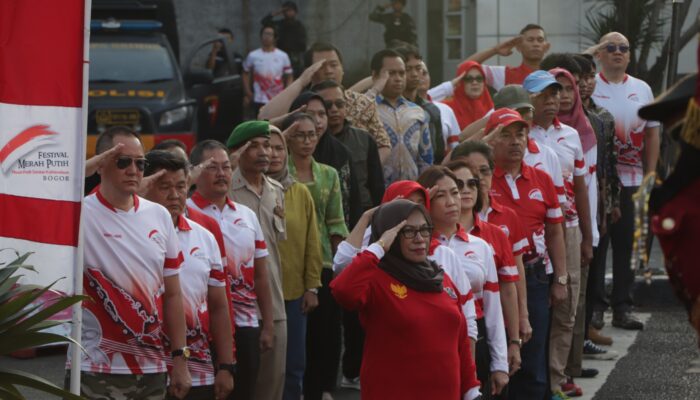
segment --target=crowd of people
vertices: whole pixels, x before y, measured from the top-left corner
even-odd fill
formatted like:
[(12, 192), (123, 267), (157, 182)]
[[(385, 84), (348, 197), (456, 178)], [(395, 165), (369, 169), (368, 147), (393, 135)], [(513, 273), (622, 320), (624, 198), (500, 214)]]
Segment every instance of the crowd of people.
[[(341, 372), (340, 386), (360, 390), (363, 399), (562, 399), (583, 394), (575, 379), (593, 377), (599, 372), (582, 366), (582, 357), (610, 359), (612, 338), (601, 335), (604, 311), (612, 307), (614, 327), (639, 330), (644, 326), (632, 313), (633, 193), (647, 171), (654, 171), (659, 152), (659, 123), (638, 118), (637, 109), (653, 100), (649, 85), (625, 73), (630, 60), (629, 41), (613, 31), (584, 53), (549, 53), (545, 28), (530, 23), (517, 37), (467, 58), (451, 80), (432, 87), (428, 72), (401, 1), (394, 1), (389, 15), (379, 6), (369, 18), (386, 23), (388, 48), (375, 53), (367, 70), (370, 76), (351, 87), (344, 86), (343, 53), (331, 43), (317, 42), (306, 48), (303, 26), (293, 20), (298, 10), (293, 3), (265, 18), (260, 34), (262, 46), (243, 60), (246, 99), (257, 118), (239, 124), (224, 142), (206, 139), (189, 150), (177, 140), (167, 140), (146, 153), (137, 133), (126, 127), (112, 127), (98, 137), (96, 155), (87, 162), (87, 176), (98, 173), (102, 182), (85, 198), (84, 292), (93, 300), (84, 303), (82, 391), (88, 398), (282, 400), (331, 400)], [(523, 56), (520, 67), (482, 65), (492, 56), (509, 54), (514, 48)], [(603, 287), (608, 243), (613, 250), (613, 289), (609, 300)], [(289, 55), (275, 46), (283, 38), (292, 51)], [(294, 38), (278, 32), (284, 28), (298, 33)]]

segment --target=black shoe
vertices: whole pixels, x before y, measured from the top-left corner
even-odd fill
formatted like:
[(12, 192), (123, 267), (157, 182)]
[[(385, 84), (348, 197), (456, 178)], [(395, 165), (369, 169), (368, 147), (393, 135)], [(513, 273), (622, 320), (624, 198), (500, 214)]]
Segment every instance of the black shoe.
[(593, 311), (592, 316), (590, 323), (590, 325), (594, 327), (595, 329), (600, 330), (604, 327), (604, 315), (603, 311)]
[(614, 314), (612, 325), (615, 327), (628, 330), (644, 330), (644, 324), (633, 316), (630, 312), (625, 312), (618, 314)]
[(580, 378), (592, 378), (598, 375), (600, 371), (594, 368), (582, 368)]

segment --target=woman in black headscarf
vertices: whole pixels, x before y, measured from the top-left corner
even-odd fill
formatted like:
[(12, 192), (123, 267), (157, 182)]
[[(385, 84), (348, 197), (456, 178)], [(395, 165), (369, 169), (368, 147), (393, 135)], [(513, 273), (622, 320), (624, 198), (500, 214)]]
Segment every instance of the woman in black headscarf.
[(290, 112), (306, 105), (305, 112), (313, 117), (317, 133), (319, 137), (313, 156), (315, 161), (332, 166), (338, 173), (341, 185), (341, 191), (343, 198), (343, 211), (349, 228), (351, 229), (359, 219), (363, 211), (361, 201), (359, 188), (353, 167), (351, 152), (345, 145), (328, 132), (327, 108), (323, 98), (314, 92), (305, 91), (296, 98), (290, 108)]
[(361, 373), (361, 395), (364, 400), (396, 398), (405, 399), (474, 399), (480, 396), (468, 340), (466, 323), (459, 302), (459, 294), (450, 279), (437, 264), (428, 260), (432, 229), (430, 218), (422, 205), (401, 199), (386, 203), (376, 210), (372, 218), (372, 244), (355, 258), (351, 264), (331, 283), (332, 292), (339, 304), (348, 309), (358, 311), (366, 335)]

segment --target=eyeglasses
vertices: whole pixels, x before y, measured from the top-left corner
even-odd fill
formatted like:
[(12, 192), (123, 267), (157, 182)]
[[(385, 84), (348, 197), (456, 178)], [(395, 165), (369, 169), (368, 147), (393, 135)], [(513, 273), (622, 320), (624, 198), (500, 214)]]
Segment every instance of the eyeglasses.
[(423, 238), (428, 238), (432, 236), (433, 231), (434, 227), (430, 225), (426, 225), (419, 228), (406, 227), (400, 230), (399, 233), (402, 236), (407, 239), (414, 239), (418, 234)]
[(334, 104), (337, 109), (341, 109), (345, 107), (346, 103), (345, 100), (341, 99), (337, 99), (334, 101), (326, 100), (325, 99), (324, 104), (327, 109), (331, 109)]
[(223, 164), (219, 165), (215, 164), (211, 164), (204, 169), (209, 173), (215, 174), (216, 173), (220, 170), (221, 170), (226, 173), (232, 171), (232, 166), (229, 164)]
[(629, 46), (625, 45), (621, 45), (609, 44), (606, 47), (606, 51), (609, 53), (613, 53), (617, 51), (618, 50), (623, 54), (628, 52), (629, 50)]
[(465, 76), (463, 79), (464, 82), (469, 83), (480, 83), (484, 82), (484, 77), (482, 76)]
[(121, 156), (117, 158), (116, 163), (117, 168), (122, 170), (127, 168), (133, 164), (135, 165), (139, 172), (143, 172), (147, 164), (147, 160), (144, 158), (134, 158), (126, 156)]
[(317, 135), (314, 131), (313, 133), (303, 133), (291, 135), (290, 137), (295, 140), (301, 143), (303, 143), (307, 141), (307, 139), (311, 142), (317, 139)]

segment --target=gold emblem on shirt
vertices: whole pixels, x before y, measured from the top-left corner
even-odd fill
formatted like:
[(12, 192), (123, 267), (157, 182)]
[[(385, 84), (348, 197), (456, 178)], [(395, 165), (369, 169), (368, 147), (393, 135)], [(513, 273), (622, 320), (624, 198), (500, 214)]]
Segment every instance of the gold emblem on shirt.
[(394, 295), (400, 299), (405, 299), (407, 296), (407, 290), (406, 286), (399, 284), (390, 284), (390, 287)]

